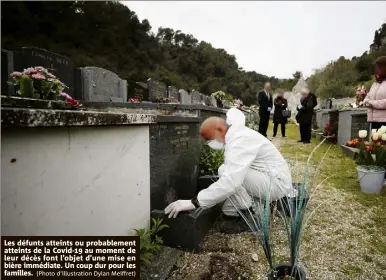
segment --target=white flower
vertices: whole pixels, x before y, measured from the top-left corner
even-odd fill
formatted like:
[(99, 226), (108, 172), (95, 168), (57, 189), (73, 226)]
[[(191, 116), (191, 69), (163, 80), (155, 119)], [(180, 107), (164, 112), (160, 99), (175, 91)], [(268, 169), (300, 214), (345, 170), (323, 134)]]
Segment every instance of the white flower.
[(376, 141), (380, 138), (380, 134), (378, 133), (374, 133), (372, 134), (372, 138), (375, 142)]
[(386, 141), (386, 134), (383, 134), (382, 137), (382, 141)]
[(372, 134), (373, 134), (377, 133), (377, 129), (372, 129)]
[(368, 130), (360, 130), (359, 133), (359, 137), (363, 139), (364, 138), (366, 138), (368, 134), (367, 131)]
[(378, 132), (381, 136), (385, 134), (386, 133), (386, 129), (383, 127), (382, 127), (378, 129), (377, 134)]

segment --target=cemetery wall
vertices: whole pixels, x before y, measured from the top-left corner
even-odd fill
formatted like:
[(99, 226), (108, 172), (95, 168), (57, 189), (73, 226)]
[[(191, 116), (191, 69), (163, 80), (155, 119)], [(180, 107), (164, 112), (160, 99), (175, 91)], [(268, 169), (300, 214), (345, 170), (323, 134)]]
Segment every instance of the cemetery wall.
[(1, 182), (2, 188), (2, 235), (34, 236), (45, 235), (103, 235), (112, 236), (134, 234), (133, 229), (147, 227), (150, 223), (150, 173), (149, 126), (156, 121), (156, 116), (95, 112), (83, 112), (63, 110), (34, 109), (3, 107), (2, 112), (1, 158), (2, 172)]

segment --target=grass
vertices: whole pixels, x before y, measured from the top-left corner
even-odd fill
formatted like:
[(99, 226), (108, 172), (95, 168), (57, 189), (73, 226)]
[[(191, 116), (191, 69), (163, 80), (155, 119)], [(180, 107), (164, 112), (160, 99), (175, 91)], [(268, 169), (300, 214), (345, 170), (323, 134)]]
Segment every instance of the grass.
[[(332, 220), (332, 217), (346, 220), (341, 222), (342, 226), (338, 226), (331, 232), (323, 232), (327, 235), (344, 236), (347, 240), (346, 253), (352, 251), (352, 259), (359, 258), (356, 264), (343, 262), (340, 270), (352, 278), (346, 279), (367, 279), (361, 264), (368, 263), (364, 266), (373, 266), (378, 270), (381, 263), (384, 270), (386, 259), (386, 195), (384, 191), (381, 195), (372, 195), (361, 192), (354, 161), (343, 154), (338, 145), (323, 144), (315, 154), (311, 161), (315, 165), (319, 164), (323, 158), (317, 180), (319, 182), (328, 177), (324, 184), (315, 197), (320, 201), (327, 197), (334, 202), (327, 205), (314, 214), (310, 227), (316, 229), (326, 227), (337, 222)], [(311, 144), (307, 145), (294, 143), (298, 138), (298, 128), (294, 125), (288, 125), (288, 131), (289, 141), (281, 141), (280, 150), (284, 157), (296, 157), (305, 161), (311, 150), (319, 143), (314, 138)], [(305, 232), (303, 239), (304, 244), (315, 242), (317, 232), (312, 231)], [(323, 249), (335, 252), (334, 248), (340, 248), (339, 244), (327, 243)], [(380, 271), (376, 279), (386, 279), (386, 272)], [(308, 259), (313, 257), (310, 253), (305, 255)], [(323, 157), (327, 151), (327, 156)]]
[[(309, 212), (316, 210), (304, 229), (300, 251), (300, 262), (305, 268), (310, 280), (349, 280), (353, 279), (362, 280), (386, 280), (386, 194), (376, 195), (363, 194), (360, 190), (355, 165), (353, 161), (342, 153), (338, 145), (331, 146), (324, 143), (313, 156), (310, 164), (315, 167), (320, 164), (320, 169), (316, 179), (321, 186), (311, 192), (312, 198), (308, 206)], [(205, 240), (203, 246), (203, 251), (198, 254), (185, 253), (181, 260), (181, 264), (170, 279), (174, 280), (187, 279), (198, 280), (204, 261), (216, 255), (220, 255), (225, 258), (227, 265), (245, 276), (239, 278), (225, 278), (214, 275), (212, 279), (266, 279), (268, 267), (262, 248), (249, 234), (245, 233), (238, 235), (224, 235), (212, 230)], [(287, 125), (287, 138), (276, 137), (274, 141), (285, 158), (290, 162), (296, 162), (298, 170), (303, 170), (309, 154), (318, 143), (317, 139), (312, 139), (312, 143), (307, 145), (295, 142), (299, 137), (298, 127), (294, 125)], [(274, 236), (276, 262), (289, 261), (289, 253), (284, 226), (279, 218), (273, 224), (272, 232)], [(252, 254), (257, 254), (258, 261), (252, 260)], [(272, 126), (270, 126), (268, 135), (272, 135)], [(294, 176), (294, 181), (300, 179)]]

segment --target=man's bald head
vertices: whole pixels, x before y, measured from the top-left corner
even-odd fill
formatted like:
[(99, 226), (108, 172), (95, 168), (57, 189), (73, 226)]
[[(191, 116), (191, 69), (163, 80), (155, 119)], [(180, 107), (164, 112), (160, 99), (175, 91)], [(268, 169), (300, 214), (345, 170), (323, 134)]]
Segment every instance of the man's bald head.
[(264, 89), (268, 91), (271, 89), (271, 85), (270, 82), (266, 82), (264, 86)]
[(217, 140), (221, 142), (225, 142), (225, 135), (227, 131), (228, 127), (225, 120), (221, 118), (217, 117), (209, 117), (201, 124), (200, 131), (201, 136), (207, 141), (213, 140)]

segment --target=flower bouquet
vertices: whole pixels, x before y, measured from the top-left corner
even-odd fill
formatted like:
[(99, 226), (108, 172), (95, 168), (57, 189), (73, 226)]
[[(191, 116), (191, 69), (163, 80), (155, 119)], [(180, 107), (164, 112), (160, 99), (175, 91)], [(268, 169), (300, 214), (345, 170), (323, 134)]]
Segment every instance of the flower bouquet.
[(330, 123), (327, 123), (324, 129), (323, 135), (329, 143), (335, 144), (337, 141), (337, 133), (336, 128), (333, 128)]
[(26, 69), (22, 72), (13, 72), (9, 75), (12, 77), (12, 81), (9, 81), (8, 84), (18, 87), (17, 93), (24, 97), (40, 99), (46, 99), (51, 100), (56, 98), (56, 96), (61, 96), (68, 103), (75, 107), (79, 107), (82, 105), (68, 95), (62, 91), (68, 87), (58, 79), (58, 78), (43, 67), (39, 66), (36, 67), (31, 67)]
[(386, 141), (386, 127), (382, 126), (379, 130), (374, 129), (372, 130), (371, 141), (363, 141), (367, 136), (367, 131), (360, 131), (359, 135), (362, 140), (359, 144), (359, 149), (358, 156), (356, 161), (357, 165), (358, 177), (362, 191), (366, 193), (375, 193), (379, 194), (381, 191), (383, 186), (385, 174), (386, 152), (384, 144)]
[(140, 103), (140, 100), (137, 98), (129, 98), (128, 101), (130, 103)]

